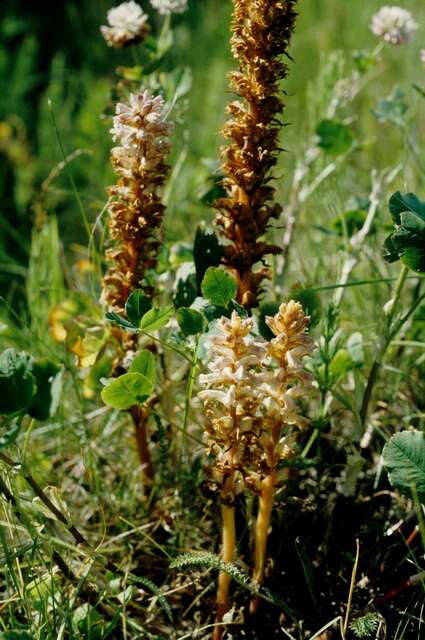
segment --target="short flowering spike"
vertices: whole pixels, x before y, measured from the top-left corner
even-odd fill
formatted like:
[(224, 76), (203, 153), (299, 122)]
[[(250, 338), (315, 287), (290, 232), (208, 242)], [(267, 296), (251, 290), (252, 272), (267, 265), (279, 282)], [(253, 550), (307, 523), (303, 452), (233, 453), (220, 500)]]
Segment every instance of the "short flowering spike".
[(229, 455), (231, 451), (232, 471), (240, 473), (239, 484), (243, 484), (258, 493), (262, 479), (275, 468), (280, 459), (292, 455), (295, 436), (293, 428), (304, 429), (308, 422), (297, 407), (297, 399), (311, 394), (311, 375), (304, 369), (303, 360), (314, 351), (314, 342), (307, 333), (309, 320), (299, 303), (291, 301), (281, 305), (278, 314), (266, 320), (275, 336), (270, 343), (252, 335), (253, 323), (252, 319), (241, 319), (235, 311), (230, 319), (222, 318), (219, 322), (219, 334), (209, 338), (208, 345), (214, 357), (208, 365), (209, 373), (200, 376), (199, 382), (208, 388), (200, 392), (199, 397), (203, 400), (208, 421), (207, 432), (210, 451), (214, 456), (214, 467), (224, 478), (229, 471)]
[[(234, 311), (230, 319), (222, 318), (218, 323), (219, 334), (209, 337), (208, 346), (213, 356), (208, 366), (209, 372), (199, 378), (200, 384), (208, 388), (198, 393), (204, 403), (207, 425), (206, 430), (215, 478), (220, 484), (220, 491), (223, 531), (222, 558), (227, 561), (233, 561), (235, 545), (234, 501), (236, 494), (246, 487), (259, 497), (259, 507), (255, 535), (255, 558), (254, 581), (261, 584), (264, 572), (267, 538), (273, 501), (274, 489), (278, 481), (278, 462), (293, 456), (298, 432), (306, 427), (308, 421), (301, 413), (296, 401), (311, 394), (311, 375), (304, 369), (303, 360), (314, 350), (314, 343), (307, 333), (309, 320), (299, 303), (291, 301), (281, 305), (277, 314), (266, 320), (275, 337), (270, 342), (253, 335), (254, 324), (252, 319), (243, 319)], [(228, 607), (229, 577), (222, 572), (219, 578), (217, 597), (217, 623), (221, 621)], [(217, 630), (213, 640), (221, 638), (221, 633)], [(251, 606), (254, 611), (258, 605), (255, 599)]]
[(187, 10), (188, 6), (188, 0), (150, 0), (152, 5), (160, 14), (164, 15), (168, 15), (174, 13), (182, 13)]
[(418, 27), (416, 22), (410, 12), (398, 6), (383, 6), (372, 18), (370, 28), (373, 34), (380, 38), (385, 42), (394, 45), (399, 45), (407, 43), (412, 37)]
[(142, 41), (146, 36), (149, 30), (148, 18), (139, 5), (133, 0), (129, 0), (109, 10), (107, 16), (108, 26), (101, 26), (101, 32), (108, 46), (119, 48)]
[[(260, 396), (252, 391), (260, 386), (261, 380), (258, 374), (258, 365), (266, 355), (266, 343), (262, 339), (253, 337), (250, 333), (253, 327), (253, 319), (241, 319), (237, 313), (233, 311), (231, 319), (223, 318), (218, 322), (219, 334), (209, 338), (208, 345), (215, 358), (208, 365), (209, 373), (199, 377), (199, 382), (208, 388), (198, 394), (204, 403), (208, 420), (207, 432), (209, 448), (215, 458), (214, 467), (224, 478), (239, 471), (243, 474), (250, 465), (250, 449), (252, 445), (252, 437), (257, 435), (257, 415), (261, 402)], [(234, 500), (233, 487), (230, 493), (224, 490), (222, 497), (225, 501)]]
[(166, 161), (170, 148), (169, 137), (173, 125), (165, 121), (165, 103), (161, 96), (154, 97), (147, 91), (137, 94), (131, 94), (127, 103), (118, 103), (111, 131), (112, 137), (119, 145), (112, 149), (111, 156), (112, 164), (119, 179), (117, 184), (108, 189), (112, 199), (109, 208), (109, 223), (110, 237), (115, 243), (106, 253), (107, 258), (112, 264), (104, 278), (103, 297), (110, 310), (122, 312), (129, 294), (136, 288), (144, 288), (148, 294), (151, 293), (144, 280), (146, 270), (155, 267), (160, 241), (156, 234), (162, 223), (165, 208), (161, 201), (160, 190), (167, 176), (168, 168)]
[[(239, 98), (228, 105), (229, 120), (223, 128), (224, 137), (231, 141), (222, 151), (227, 197), (217, 200), (214, 205), (218, 211), (216, 222), (227, 242), (225, 249), (224, 262), (235, 274), (238, 284), (237, 302), (249, 307), (256, 306), (263, 281), (269, 274), (269, 269), (264, 264), (264, 256), (281, 252), (278, 247), (261, 240), (272, 220), (280, 217), (281, 207), (273, 202), (274, 189), (271, 185), (271, 172), (277, 161), (277, 156), (280, 150), (279, 133), (282, 125), (279, 120), (284, 108), (279, 89), (280, 81), (287, 75), (288, 69), (281, 57), (288, 54), (289, 45), (296, 18), (295, 8), (296, 0), (234, 0), (234, 11), (232, 45), (232, 53), (239, 63), (239, 70), (231, 74), (231, 88)], [(257, 264), (262, 262), (263, 266), (254, 271)]]

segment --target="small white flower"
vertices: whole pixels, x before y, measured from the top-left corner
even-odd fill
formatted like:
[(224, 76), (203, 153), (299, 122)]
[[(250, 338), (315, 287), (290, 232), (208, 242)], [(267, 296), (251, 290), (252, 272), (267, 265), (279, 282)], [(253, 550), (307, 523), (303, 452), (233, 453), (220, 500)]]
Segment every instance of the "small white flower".
[(188, 6), (187, 7), (188, 0), (150, 0), (153, 7), (158, 10), (159, 14), (166, 15), (173, 13), (182, 13), (187, 10)]
[(425, 49), (422, 49), (420, 52), (420, 59), (423, 64), (425, 64)]
[(142, 40), (146, 35), (148, 31), (148, 18), (139, 5), (133, 0), (129, 0), (108, 11), (107, 15), (107, 19), (109, 26), (101, 26), (102, 34), (109, 47), (121, 48), (129, 44)]
[(410, 12), (398, 6), (384, 6), (373, 16), (370, 26), (371, 31), (385, 42), (395, 45), (406, 44), (411, 38), (418, 27)]

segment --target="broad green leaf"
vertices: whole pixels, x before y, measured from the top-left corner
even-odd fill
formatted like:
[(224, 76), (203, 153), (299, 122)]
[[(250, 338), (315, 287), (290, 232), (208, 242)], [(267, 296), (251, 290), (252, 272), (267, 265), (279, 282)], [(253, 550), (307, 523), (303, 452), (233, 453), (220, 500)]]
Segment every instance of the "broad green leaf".
[(396, 224), (400, 224), (400, 214), (409, 211), (415, 212), (421, 216), (424, 221), (425, 219), (425, 202), (420, 200), (415, 194), (411, 193), (402, 194), (399, 190), (390, 197), (389, 204), (389, 210)]
[(180, 328), (182, 332), (185, 336), (195, 335), (202, 332), (204, 324), (204, 319), (201, 313), (200, 313), (194, 309), (183, 307), (177, 310), (177, 320), (179, 324)]
[(201, 290), (204, 297), (209, 300), (212, 304), (217, 306), (226, 307), (232, 299), (236, 296), (237, 287), (235, 279), (227, 272), (221, 268), (213, 267), (209, 267), (206, 272), (201, 285)]
[(415, 212), (403, 212), (400, 217), (401, 223), (402, 228), (421, 239), (425, 239), (425, 219), (419, 214)]
[(149, 299), (142, 290), (138, 289), (131, 293), (127, 301), (125, 309), (127, 317), (131, 324), (138, 327), (142, 318), (152, 307), (151, 301)]
[(421, 273), (425, 272), (425, 202), (418, 199), (416, 195), (412, 193), (403, 194), (397, 192), (390, 198), (389, 205), (391, 214), (396, 225), (394, 232), (385, 240), (383, 255), (388, 262), (394, 262), (400, 258), (403, 263), (416, 272)]
[(407, 266), (414, 271), (418, 273), (425, 273), (425, 241), (423, 247), (410, 247), (406, 249), (401, 257), (402, 262)]
[(38, 360), (33, 362), (32, 372), (36, 381), (37, 390), (35, 395), (28, 410), (29, 415), (39, 420), (47, 420), (50, 416), (52, 401), (52, 384), (60, 369), (57, 365), (47, 360)]
[(138, 330), (138, 327), (134, 325), (130, 322), (118, 314), (114, 312), (107, 312), (105, 317), (109, 321), (128, 331), (134, 332)]
[(147, 332), (150, 332), (158, 330), (167, 324), (173, 315), (174, 314), (174, 310), (173, 306), (169, 305), (161, 308), (154, 308), (147, 312), (143, 317), (140, 323), (140, 330)]
[(350, 355), (347, 350), (343, 349), (339, 349), (331, 361), (329, 366), (329, 370), (332, 375), (336, 380), (344, 376), (350, 371), (354, 369), (354, 363)]
[(389, 235), (386, 239), (383, 246), (383, 256), (386, 261), (390, 263), (396, 262), (399, 258), (399, 251), (393, 239), (393, 235)]
[(30, 406), (35, 394), (37, 390), (36, 381), (32, 372), (32, 359), (26, 354), (11, 348), (5, 350), (0, 356), (0, 415), (11, 415), (16, 414), (25, 410)]
[(139, 373), (145, 376), (151, 383), (153, 388), (156, 382), (156, 367), (155, 358), (152, 352), (145, 350), (137, 354), (131, 364), (129, 371), (131, 373)]
[(11, 631), (7, 631), (0, 633), (0, 640), (34, 640), (34, 636), (30, 634), (30, 633), (26, 631), (16, 630), (9, 630)]
[(331, 155), (339, 155), (348, 151), (352, 146), (354, 138), (351, 129), (346, 125), (340, 122), (333, 120), (322, 120), (315, 131), (319, 138), (318, 146)]
[(405, 493), (411, 494), (412, 487), (416, 487), (418, 494), (422, 500), (425, 496), (425, 433), (418, 431), (404, 431), (394, 435), (385, 446), (383, 452), (383, 456), (384, 464), (388, 471), (391, 484), (396, 488)]
[(224, 249), (216, 237), (215, 233), (206, 231), (203, 226), (198, 226), (196, 232), (194, 244), (194, 258), (198, 290), (199, 291), (206, 272), (209, 267), (217, 267), (220, 263), (223, 255)]
[(135, 405), (142, 404), (151, 394), (153, 390), (153, 383), (141, 373), (127, 373), (114, 380), (105, 387), (101, 394), (102, 399), (104, 403), (118, 410), (126, 410)]

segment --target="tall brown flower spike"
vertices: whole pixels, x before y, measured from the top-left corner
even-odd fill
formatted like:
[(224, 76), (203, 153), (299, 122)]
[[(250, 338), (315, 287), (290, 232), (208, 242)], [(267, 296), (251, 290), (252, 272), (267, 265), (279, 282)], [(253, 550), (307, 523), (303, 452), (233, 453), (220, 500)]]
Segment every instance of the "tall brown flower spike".
[(135, 288), (143, 288), (149, 296), (153, 292), (144, 279), (147, 270), (155, 267), (160, 244), (158, 233), (161, 226), (165, 208), (162, 202), (160, 190), (164, 183), (168, 173), (168, 166), (166, 160), (169, 150), (169, 136), (172, 125), (165, 121), (163, 97), (154, 97), (145, 91), (138, 94), (131, 94), (128, 103), (117, 103), (112, 132), (113, 138), (121, 144), (111, 150), (112, 165), (119, 178), (118, 184), (109, 188), (109, 193), (113, 198), (109, 206), (109, 224), (110, 236), (114, 244), (105, 254), (111, 265), (104, 278), (103, 285), (103, 298), (110, 310), (122, 312), (129, 295)]
[[(123, 312), (127, 299), (133, 290), (140, 288), (149, 296), (153, 295), (152, 287), (145, 280), (147, 270), (155, 267), (160, 243), (158, 236), (165, 209), (161, 199), (161, 189), (169, 172), (166, 160), (170, 148), (169, 137), (172, 125), (165, 121), (165, 103), (161, 96), (154, 97), (147, 91), (140, 93), (130, 95), (128, 103), (118, 103), (111, 132), (114, 139), (121, 145), (112, 149), (111, 156), (112, 164), (119, 179), (117, 184), (109, 188), (109, 193), (112, 197), (109, 207), (109, 230), (113, 245), (105, 253), (110, 266), (104, 277), (102, 297), (110, 311)], [(145, 478), (149, 481), (153, 474), (147, 435), (149, 410), (136, 406), (131, 409), (136, 435), (139, 458)], [(116, 334), (122, 345), (124, 353), (135, 349), (137, 339), (136, 334), (129, 335), (117, 329)]]
[(282, 125), (278, 118), (283, 111), (284, 104), (279, 94), (279, 83), (287, 74), (288, 68), (280, 58), (284, 55), (288, 56), (288, 48), (296, 17), (295, 6), (297, 0), (234, 0), (233, 36), (231, 40), (233, 56), (239, 61), (239, 70), (231, 74), (230, 88), (241, 98), (227, 106), (230, 117), (223, 130), (224, 136), (232, 142), (222, 150), (224, 172), (226, 176), (224, 183), (228, 196), (216, 201), (214, 206), (219, 210), (215, 221), (221, 228), (222, 235), (229, 241), (225, 249), (224, 262), (235, 274), (238, 284), (237, 301), (249, 307), (256, 306), (262, 282), (269, 274), (269, 269), (264, 264), (254, 272), (255, 265), (267, 255), (280, 253), (279, 247), (262, 240), (272, 218), (278, 219), (283, 209), (273, 201), (274, 189), (270, 184), (272, 178), (271, 171), (276, 163), (279, 150), (278, 136)]

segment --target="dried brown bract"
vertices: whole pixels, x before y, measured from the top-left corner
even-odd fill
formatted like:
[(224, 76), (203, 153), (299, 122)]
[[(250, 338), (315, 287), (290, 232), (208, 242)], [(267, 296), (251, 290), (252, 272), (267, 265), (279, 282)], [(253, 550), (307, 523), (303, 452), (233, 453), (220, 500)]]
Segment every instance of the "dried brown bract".
[(229, 241), (225, 251), (224, 262), (235, 274), (238, 284), (238, 301), (248, 307), (256, 305), (262, 282), (269, 274), (269, 270), (265, 264), (254, 271), (255, 264), (263, 261), (266, 255), (280, 253), (280, 248), (261, 239), (269, 226), (271, 219), (278, 219), (283, 209), (273, 201), (275, 191), (271, 184), (272, 170), (276, 163), (279, 150), (279, 132), (283, 124), (279, 119), (285, 106), (280, 96), (279, 83), (287, 75), (288, 69), (281, 56), (288, 55), (288, 49), (296, 17), (295, 6), (297, 0), (234, 0), (235, 7), (233, 24), (232, 53), (239, 62), (239, 71), (231, 73), (231, 88), (240, 98), (227, 106), (230, 117), (223, 129), (224, 136), (231, 141), (222, 151), (224, 173), (226, 177), (223, 183), (229, 195), (216, 201), (215, 206), (219, 211), (216, 220), (224, 237)]

